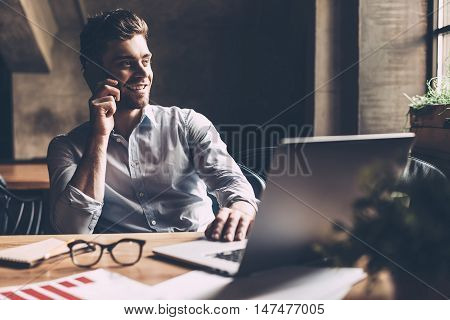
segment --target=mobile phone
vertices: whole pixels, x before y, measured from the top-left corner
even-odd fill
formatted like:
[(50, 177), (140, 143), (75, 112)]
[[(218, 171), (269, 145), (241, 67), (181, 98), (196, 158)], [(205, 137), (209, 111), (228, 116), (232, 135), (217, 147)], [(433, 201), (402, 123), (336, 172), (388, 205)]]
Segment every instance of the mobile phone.
[(116, 87), (120, 90), (121, 89), (121, 85), (120, 81), (109, 72), (97, 65), (92, 63), (88, 63), (84, 71), (84, 76), (87, 83), (92, 93), (94, 93), (97, 84), (102, 81), (109, 79), (115, 80), (119, 83), (114, 87)]

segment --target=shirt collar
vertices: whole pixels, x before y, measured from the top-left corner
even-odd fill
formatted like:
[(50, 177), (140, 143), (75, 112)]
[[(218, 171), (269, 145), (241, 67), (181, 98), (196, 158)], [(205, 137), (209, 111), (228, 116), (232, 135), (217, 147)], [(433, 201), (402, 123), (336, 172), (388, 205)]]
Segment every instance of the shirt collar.
[[(143, 111), (139, 122), (137, 126), (139, 126), (143, 124), (145, 119), (148, 119), (150, 122), (152, 126), (157, 127), (159, 126), (156, 120), (154, 112), (155, 112), (154, 109), (153, 105), (149, 105), (148, 103), (143, 109)], [(119, 135), (113, 130), (111, 131), (111, 135), (115, 136)]]
[(140, 123), (142, 123), (142, 122), (146, 116), (150, 121), (151, 123), (154, 127), (158, 127), (158, 123), (156, 122), (155, 113), (155, 109), (153, 105), (148, 104), (148, 105), (145, 106), (141, 117)]

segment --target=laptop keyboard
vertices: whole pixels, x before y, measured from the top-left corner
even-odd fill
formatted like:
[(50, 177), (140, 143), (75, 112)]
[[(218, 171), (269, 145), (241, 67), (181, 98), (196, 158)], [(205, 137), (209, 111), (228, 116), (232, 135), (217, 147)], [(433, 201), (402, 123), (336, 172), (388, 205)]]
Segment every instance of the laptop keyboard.
[(245, 250), (246, 249), (236, 249), (238, 250), (229, 251), (218, 253), (213, 256), (216, 258), (223, 259), (229, 261), (235, 262), (239, 262), (242, 260)]

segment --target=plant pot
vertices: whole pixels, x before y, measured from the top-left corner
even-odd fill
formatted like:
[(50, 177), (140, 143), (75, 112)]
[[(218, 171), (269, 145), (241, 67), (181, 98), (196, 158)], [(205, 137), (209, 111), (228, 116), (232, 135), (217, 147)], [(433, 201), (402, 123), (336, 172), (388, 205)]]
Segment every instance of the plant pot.
[(419, 109), (410, 108), (410, 121), (411, 127), (410, 131), (416, 134), (415, 142), (412, 151), (414, 156), (431, 163), (437, 167), (450, 177), (450, 105), (429, 105)]
[(428, 105), (418, 109), (410, 107), (409, 112), (411, 129), (416, 128), (426, 127), (433, 128), (450, 128), (450, 105), (446, 104), (447, 105)]

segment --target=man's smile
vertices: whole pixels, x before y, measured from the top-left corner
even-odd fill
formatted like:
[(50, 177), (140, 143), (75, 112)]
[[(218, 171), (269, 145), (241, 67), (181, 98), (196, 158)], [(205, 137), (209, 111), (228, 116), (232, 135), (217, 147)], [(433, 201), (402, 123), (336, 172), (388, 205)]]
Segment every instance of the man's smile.
[(148, 85), (149, 84), (125, 84), (125, 87), (130, 90), (135, 91), (141, 91), (145, 89)]
[(136, 84), (125, 84), (124, 87), (128, 90), (138, 94), (143, 94), (148, 90), (146, 90), (149, 85), (149, 83), (140, 83)]

